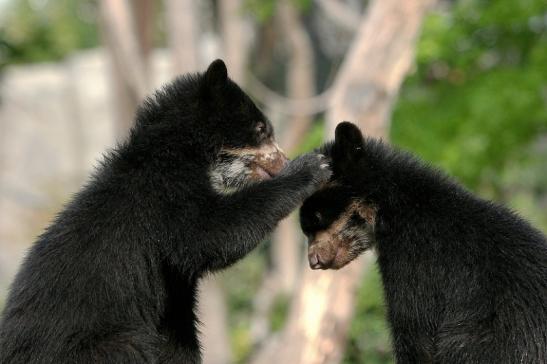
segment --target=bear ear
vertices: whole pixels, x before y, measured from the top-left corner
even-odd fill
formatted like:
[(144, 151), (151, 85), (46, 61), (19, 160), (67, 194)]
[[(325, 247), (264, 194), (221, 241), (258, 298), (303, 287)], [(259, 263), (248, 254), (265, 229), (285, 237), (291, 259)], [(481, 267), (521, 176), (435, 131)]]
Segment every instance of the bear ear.
[(212, 87), (216, 87), (224, 85), (228, 81), (228, 77), (227, 68), (225, 64), (221, 59), (217, 59), (210, 64), (205, 73), (204, 76), (207, 86)]
[(363, 150), (363, 136), (361, 132), (357, 126), (349, 122), (345, 121), (337, 125), (335, 132), (335, 141), (334, 145), (338, 153), (342, 154), (344, 158), (349, 159), (353, 159), (361, 154)]

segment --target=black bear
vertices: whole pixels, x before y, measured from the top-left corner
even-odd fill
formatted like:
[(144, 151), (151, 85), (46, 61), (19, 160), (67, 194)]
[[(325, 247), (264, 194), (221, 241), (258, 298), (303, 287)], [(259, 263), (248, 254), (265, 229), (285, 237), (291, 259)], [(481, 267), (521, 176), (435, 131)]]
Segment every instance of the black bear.
[(358, 128), (349, 122), (337, 125), (334, 142), (323, 147), (323, 153), (332, 159), (333, 178), (329, 183), (305, 201), (300, 212), (302, 229), (309, 239), (308, 259), (312, 269), (339, 269), (370, 248), (376, 249), (379, 268), (383, 282), (395, 354), (398, 363), (538, 364), (547, 362), (547, 242), (545, 236), (507, 208), (477, 197), (439, 171), (425, 165), (413, 156), (395, 149), (378, 140), (363, 137)]
[(106, 156), (102, 165), (87, 184), (73, 199), (32, 247), (12, 285), (0, 326), (0, 363), (200, 363), (200, 348), (197, 336), (196, 293), (199, 278), (204, 274), (230, 266), (250, 251), (287, 215), (329, 178), (331, 173), (324, 158), (316, 154), (307, 154), (289, 163), (276, 145), (271, 124), (245, 93), (228, 78), (225, 64), (217, 59), (204, 73), (179, 78), (144, 102), (137, 114), (135, 124), (127, 140)]

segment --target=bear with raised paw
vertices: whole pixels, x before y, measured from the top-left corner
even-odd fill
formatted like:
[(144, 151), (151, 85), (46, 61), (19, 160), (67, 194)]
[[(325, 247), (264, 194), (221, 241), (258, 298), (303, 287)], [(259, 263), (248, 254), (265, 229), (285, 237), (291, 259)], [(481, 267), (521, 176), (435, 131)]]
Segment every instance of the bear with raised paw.
[(302, 229), (309, 239), (308, 258), (312, 269), (340, 269), (371, 247), (377, 252), (378, 264), (383, 283), (395, 354), (398, 363), (481, 364), (547, 364), (547, 240), (543, 234), (507, 208), (476, 196), (439, 171), (428, 166), (409, 154), (398, 150), (376, 139), (364, 138), (356, 125), (346, 122), (337, 125), (334, 143), (325, 145), (322, 152), (332, 159), (333, 177), (329, 183), (305, 201), (300, 213)]
[(53, 363), (200, 363), (200, 348), (197, 333), (196, 297), (199, 278), (205, 274), (228, 267), (249, 253), (286, 216), (331, 176), (324, 157), (311, 153), (288, 162), (275, 142), (271, 124), (245, 93), (228, 78), (225, 64), (219, 59), (211, 64), (205, 73), (181, 77), (146, 100), (140, 108), (128, 139), (108, 154), (94, 175), (39, 238), (29, 252), (13, 283), (0, 324), (0, 364)]

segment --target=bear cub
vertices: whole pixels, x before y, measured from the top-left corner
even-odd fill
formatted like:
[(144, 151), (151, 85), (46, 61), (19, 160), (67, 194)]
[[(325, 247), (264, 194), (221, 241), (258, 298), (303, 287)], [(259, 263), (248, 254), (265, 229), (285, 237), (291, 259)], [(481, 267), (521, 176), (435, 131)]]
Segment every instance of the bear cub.
[(207, 273), (228, 267), (249, 253), (277, 224), (331, 176), (324, 157), (311, 153), (289, 162), (276, 144), (271, 123), (244, 92), (228, 78), (225, 64), (218, 60), (211, 64), (205, 73), (180, 77), (145, 101), (138, 111), (135, 124), (127, 140), (106, 156), (100, 168), (39, 238), (29, 252), (12, 285), (0, 325), (0, 363), (200, 363), (200, 347), (197, 335), (196, 296), (199, 278)]
[(314, 269), (339, 269), (370, 248), (375, 248), (384, 289), (395, 354), (398, 363), (538, 364), (547, 362), (547, 242), (545, 236), (507, 208), (475, 196), (442, 173), (427, 166), (411, 155), (397, 150), (376, 139), (364, 138), (358, 128), (351, 123), (343, 122), (336, 127), (335, 142), (323, 147), (323, 152), (332, 159), (333, 177), (329, 183), (305, 201), (300, 212), (302, 230), (309, 238), (309, 264)]

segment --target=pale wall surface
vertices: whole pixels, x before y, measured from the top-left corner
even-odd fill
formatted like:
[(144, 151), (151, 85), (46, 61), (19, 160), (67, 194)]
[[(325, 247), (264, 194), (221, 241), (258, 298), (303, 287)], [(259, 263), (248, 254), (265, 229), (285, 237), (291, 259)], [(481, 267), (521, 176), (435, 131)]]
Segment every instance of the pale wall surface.
[[(49, 223), (62, 206), (87, 178), (101, 157), (103, 152), (115, 144), (114, 103), (110, 78), (110, 64), (102, 50), (90, 50), (71, 57), (60, 63), (19, 66), (7, 69), (0, 80), (0, 305), (7, 293), (7, 289), (27, 249)], [(157, 51), (152, 58), (154, 85), (158, 86), (167, 80), (170, 71), (166, 51)]]

